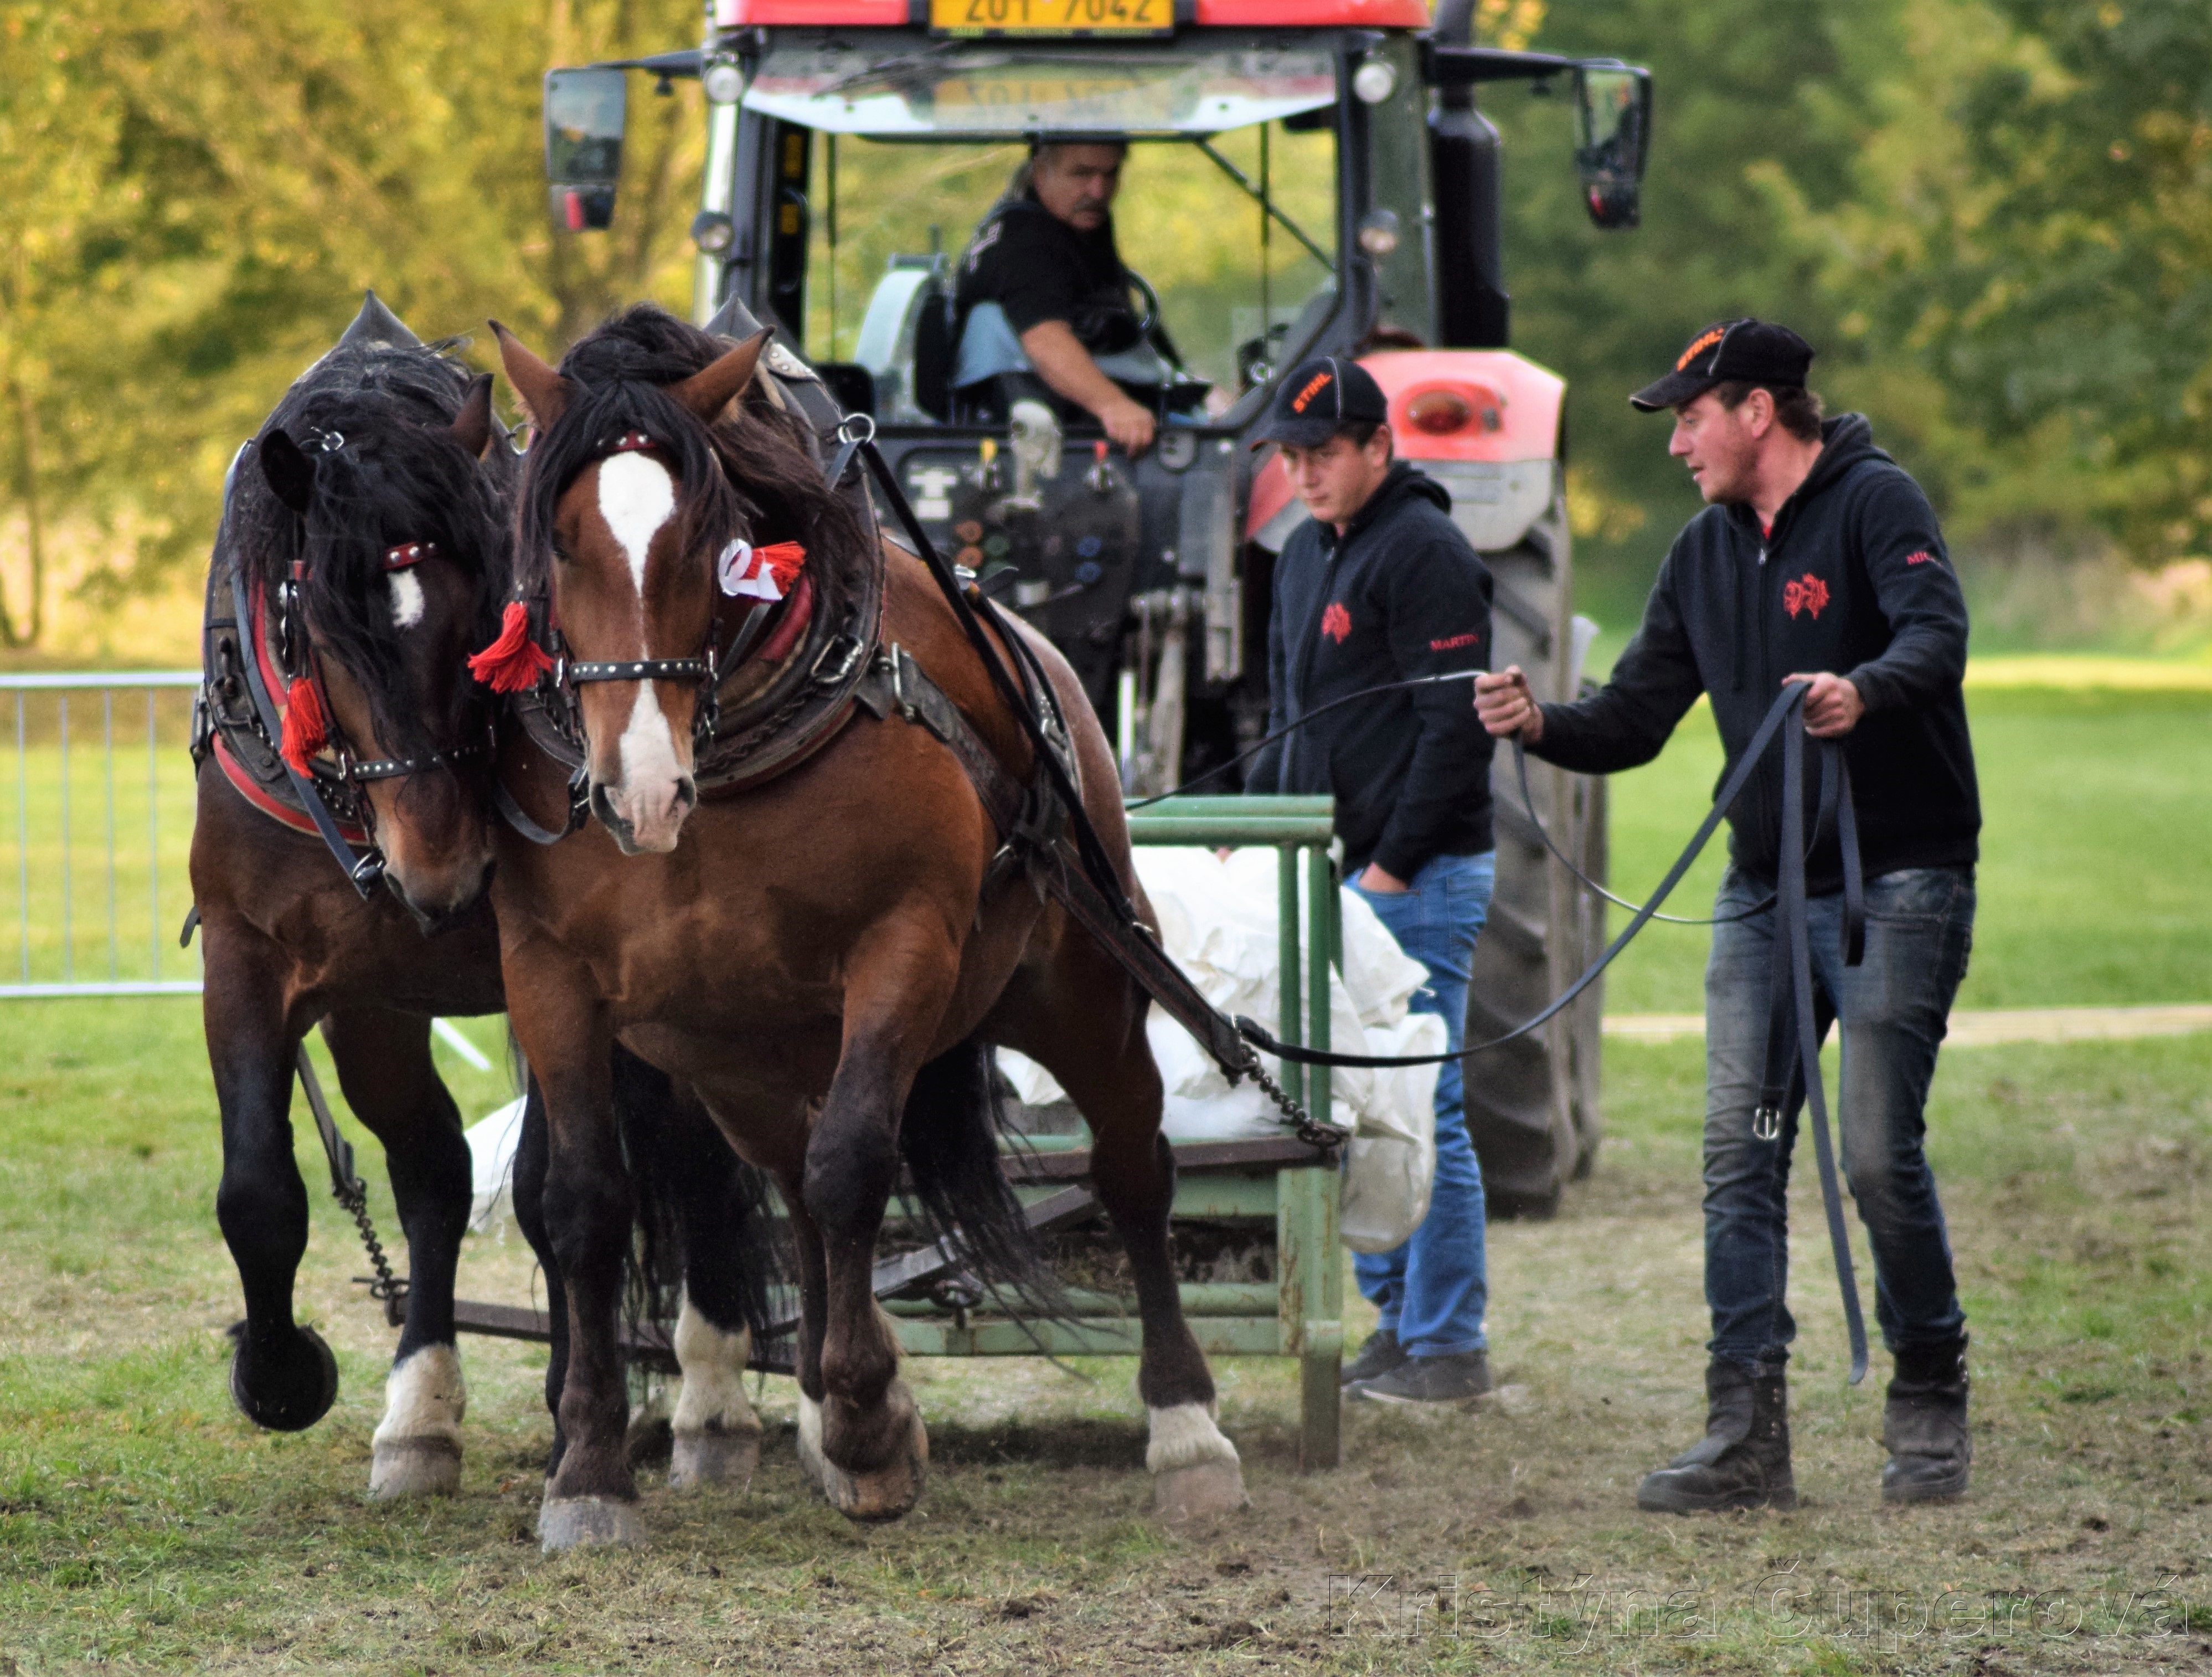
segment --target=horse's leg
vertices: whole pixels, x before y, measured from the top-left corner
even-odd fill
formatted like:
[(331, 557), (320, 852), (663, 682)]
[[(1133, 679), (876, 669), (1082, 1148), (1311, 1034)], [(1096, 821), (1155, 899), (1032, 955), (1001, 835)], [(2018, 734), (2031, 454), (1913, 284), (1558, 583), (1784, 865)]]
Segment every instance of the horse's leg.
[(554, 1424), (553, 1441), (545, 1472), (550, 1481), (559, 1467), (565, 1444), (559, 1424), (560, 1398), (565, 1384), (568, 1355), (567, 1296), (546, 1223), (544, 1201), (550, 1147), (544, 1097), (533, 1073), (527, 1076), (525, 1113), (514, 1164), (513, 1201), (518, 1226), (535, 1254), (546, 1290), (550, 1351), (544, 1385), (544, 1402)]
[(638, 1543), (644, 1539), (625, 1447), (628, 1403), (617, 1328), (623, 1263), (633, 1223), (634, 1202), (613, 1114), (610, 1069), (612, 1039), (605, 1010), (581, 985), (544, 971), (520, 973), (509, 951), (507, 990), (513, 1028), (545, 1096), (549, 1147), (541, 1205), (567, 1304), (568, 1358), (557, 1411), (560, 1458), (548, 1481), (538, 1527), (547, 1552), (586, 1544)]
[(802, 1386), (801, 1443), (808, 1432), (807, 1400), (817, 1401), (822, 1483), (834, 1507), (856, 1521), (898, 1518), (921, 1494), (927, 1455), (927, 1435), (911, 1393), (896, 1377), (897, 1342), (873, 1295), (875, 1242), (899, 1168), (897, 1122), (957, 977), (957, 957), (939, 931), (915, 920), (884, 923), (849, 958), (841, 1061), (808, 1140), (803, 1191), (805, 1211), (820, 1241), (825, 1272), (817, 1396)]
[(1146, 1000), (1118, 967), (1085, 936), (1063, 936), (1042, 984), (1006, 1009), (1009, 1028), (1002, 1040), (1047, 1066), (1077, 1105), (1093, 1132), (1091, 1181), (1127, 1253), (1138, 1297), (1142, 1335), (1138, 1388), (1147, 1410), (1150, 1438), (1146, 1465), (1155, 1479), (1155, 1508), (1176, 1516), (1238, 1508), (1247, 1502), (1237, 1450), (1215, 1422), (1215, 1388), (1202, 1353), (1183, 1316), (1170, 1246), (1170, 1215), (1175, 1191), (1174, 1155), (1160, 1130), (1164, 1089), (1145, 1029)]
[(692, 1092), (617, 1046), (613, 1072), (615, 1097), (643, 1221), (653, 1226), (656, 1242), (671, 1218), (683, 1258), (684, 1301), (672, 1339), (683, 1381), (673, 1416), (669, 1485), (678, 1490), (711, 1484), (749, 1484), (758, 1463), (762, 1426), (744, 1390), (743, 1377), (752, 1351), (747, 1302), (745, 1238), (749, 1231), (744, 1166)]
[(298, 1036), (287, 1022), (283, 973), (289, 959), (268, 940), (218, 912), (204, 921), (204, 1022), (221, 1116), (223, 1166), (217, 1198), (218, 1222), (240, 1274), (246, 1314), (237, 1329), (230, 1375), (231, 1395), (240, 1409), (259, 1426), (288, 1432), (310, 1427), (329, 1410), (338, 1387), (335, 1357), (318, 1333), (295, 1322), (292, 1287), (308, 1235), (308, 1198), (294, 1158), (289, 1110)]
[(361, 1122), (381, 1141), (409, 1252), (410, 1288), (405, 1317), (386, 1387), (386, 1411), (374, 1436), (370, 1495), (381, 1500), (416, 1494), (450, 1494), (459, 1489), (462, 1456), (461, 1424), (467, 1400), (453, 1326), (455, 1274), (472, 1194), (471, 1163), (458, 1107), (434, 1067), (428, 1016), (371, 1007), (334, 1010), (323, 1027), (346, 1100)]

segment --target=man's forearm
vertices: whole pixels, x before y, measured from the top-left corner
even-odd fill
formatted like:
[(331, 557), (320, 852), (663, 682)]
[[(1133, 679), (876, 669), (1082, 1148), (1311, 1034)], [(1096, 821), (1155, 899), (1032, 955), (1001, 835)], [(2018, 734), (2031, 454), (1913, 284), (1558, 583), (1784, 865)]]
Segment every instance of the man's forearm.
[(1127, 399), (1124, 393), (1099, 368), (1065, 321), (1044, 320), (1019, 335), (1022, 347), (1040, 375), (1055, 393), (1103, 419), (1111, 406)]

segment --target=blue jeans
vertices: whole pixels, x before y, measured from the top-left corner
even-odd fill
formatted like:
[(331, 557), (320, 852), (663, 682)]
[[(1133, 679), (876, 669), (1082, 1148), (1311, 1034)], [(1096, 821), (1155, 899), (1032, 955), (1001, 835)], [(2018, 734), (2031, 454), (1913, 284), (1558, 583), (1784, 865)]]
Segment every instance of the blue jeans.
[[(1837, 893), (1808, 903), (1816, 1021), (1824, 1039), (1832, 1022), (1841, 1020), (1840, 1089), (1836, 1110), (1843, 1169), (1873, 1252), (1877, 1321), (1893, 1352), (1955, 1339), (1965, 1328), (1945, 1223), (1923, 1145), (1925, 1102), (1952, 1001), (1966, 970), (1977, 896), (1972, 868), (1897, 870), (1867, 881), (1868, 929), (1863, 964), (1846, 969), (1839, 944), (1844, 899)], [(1796, 1329), (1787, 1304), (1786, 1186), (1802, 1095), (1790, 1105), (1777, 1140), (1759, 1140), (1752, 1126), (1763, 1082), (1769, 1026), (1771, 951), (1781, 930), (1773, 910), (1715, 928), (1706, 977), (1708, 1095), (1704, 1139), (1706, 1292), (1714, 1328), (1710, 1351), (1764, 1374), (1781, 1371)], [(1740, 912), (1768, 889), (1730, 867), (1717, 897), (1716, 914)]]
[[(1430, 1207), (1425, 1220), (1406, 1243), (1388, 1254), (1355, 1253), (1355, 1273), (1362, 1295), (1379, 1308), (1381, 1327), (1392, 1332), (1412, 1356), (1433, 1357), (1471, 1351), (1486, 1347), (1485, 1189), (1466, 1126), (1462, 1064), (1453, 1061), (1442, 1067), (1435, 1092), (1437, 1166)], [(1462, 1046), (1473, 950), (1486, 921), (1494, 882), (1495, 852), (1435, 857), (1416, 874), (1406, 893), (1377, 893), (1353, 885), (1408, 955), (1426, 967), (1431, 981), (1412, 997), (1410, 1011), (1437, 1015), (1445, 1021), (1449, 1049)]]

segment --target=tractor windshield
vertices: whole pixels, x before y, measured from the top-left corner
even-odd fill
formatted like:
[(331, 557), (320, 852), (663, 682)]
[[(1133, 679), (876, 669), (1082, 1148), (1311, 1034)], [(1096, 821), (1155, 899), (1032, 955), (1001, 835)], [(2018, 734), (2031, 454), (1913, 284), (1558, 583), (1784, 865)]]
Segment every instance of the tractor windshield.
[(1334, 125), (1307, 114), (1327, 112), (1335, 101), (1335, 68), (1323, 46), (1170, 44), (1156, 48), (1064, 42), (1006, 46), (955, 41), (859, 49), (820, 38), (773, 46), (745, 95), (746, 107), (815, 131), (806, 164), (805, 347), (815, 361), (859, 363), (876, 375), (881, 418), (917, 419), (906, 362), (918, 295), (931, 274), (951, 292), (959, 257), (1036, 140), (1091, 136), (1133, 139), (1110, 213), (1120, 257), (1156, 302), (1161, 338), (1188, 378), (1209, 386), (1205, 407), (1217, 412), (1265, 378), (1304, 314), (1327, 312), (1335, 286), (1337, 160)]

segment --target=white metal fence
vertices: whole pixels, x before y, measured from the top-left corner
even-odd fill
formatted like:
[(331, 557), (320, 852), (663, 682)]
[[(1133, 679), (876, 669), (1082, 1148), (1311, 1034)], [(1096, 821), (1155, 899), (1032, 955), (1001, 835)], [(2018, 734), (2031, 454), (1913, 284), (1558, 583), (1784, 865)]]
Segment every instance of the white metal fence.
[(0, 960), (0, 998), (196, 993), (200, 988), (198, 953), (179, 949), (175, 940), (191, 899), (186, 868), (194, 807), (189, 745), (191, 703), (198, 671), (0, 674), (0, 703), (11, 727), (14, 753), (5, 828), (15, 897), (11, 948)]

